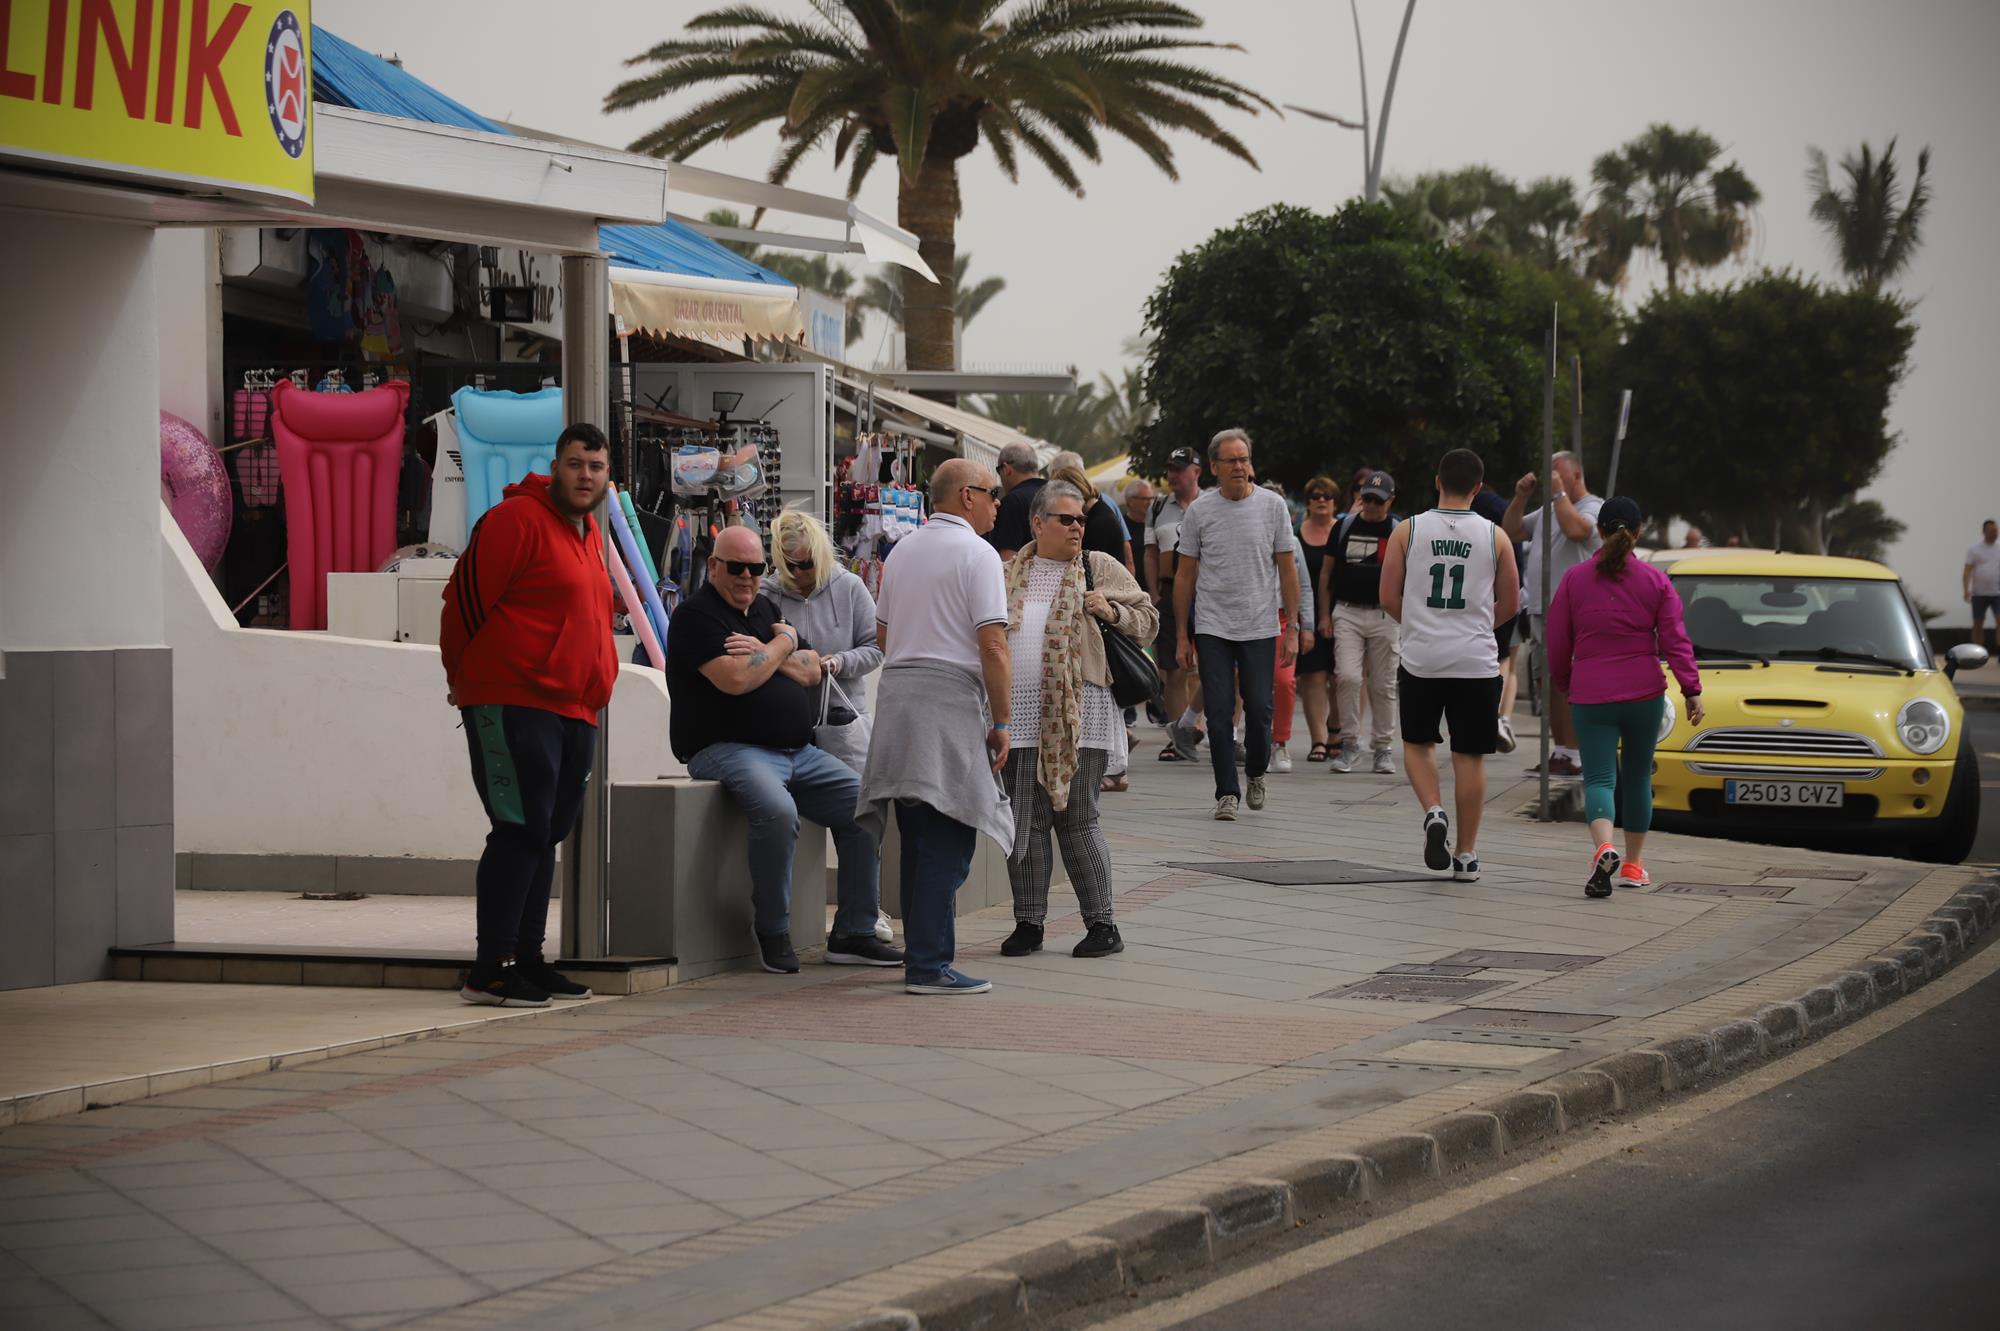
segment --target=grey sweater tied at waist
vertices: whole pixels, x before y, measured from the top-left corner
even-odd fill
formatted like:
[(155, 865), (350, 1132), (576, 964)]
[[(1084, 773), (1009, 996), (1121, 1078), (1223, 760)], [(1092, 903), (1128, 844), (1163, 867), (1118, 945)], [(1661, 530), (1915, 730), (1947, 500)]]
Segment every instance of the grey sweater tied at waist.
[(1012, 854), (1014, 817), (999, 776), (993, 771), (985, 743), (990, 726), (983, 679), (977, 670), (940, 661), (914, 660), (885, 667), (879, 686), (873, 734), (860, 792), (857, 821), (879, 839), (885, 834), (890, 801), (915, 800), (975, 829)]

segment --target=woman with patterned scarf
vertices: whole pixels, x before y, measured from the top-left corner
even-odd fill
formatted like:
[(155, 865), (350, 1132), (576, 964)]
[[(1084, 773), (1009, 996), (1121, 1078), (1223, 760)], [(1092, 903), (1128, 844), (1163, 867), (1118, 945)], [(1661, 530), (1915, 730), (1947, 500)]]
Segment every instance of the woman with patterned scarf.
[(1099, 619), (1145, 647), (1159, 627), (1156, 607), (1119, 560), (1084, 548), (1085, 498), (1073, 485), (1052, 479), (1037, 493), (1030, 511), (1034, 542), (1017, 553), (1008, 568), (1008, 637), (1012, 655), (1011, 748), (1004, 777), (1014, 811), (1015, 835), (1009, 870), (1017, 926), (1000, 951), (1007, 956), (1023, 956), (1042, 948), (1052, 870), (1051, 828), (1079, 901), (1087, 933), (1073, 950), (1074, 957), (1100, 957), (1123, 951), (1114, 921), (1109, 849), (1098, 822), (1099, 788), (1123, 718), (1110, 690), (1111, 679)]

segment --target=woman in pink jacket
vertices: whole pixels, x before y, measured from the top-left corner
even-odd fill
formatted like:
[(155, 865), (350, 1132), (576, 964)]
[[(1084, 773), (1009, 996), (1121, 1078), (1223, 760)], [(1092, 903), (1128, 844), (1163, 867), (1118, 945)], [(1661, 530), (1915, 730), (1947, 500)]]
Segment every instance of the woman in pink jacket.
[[(1587, 816), (1595, 853), (1585, 895), (1596, 899), (1611, 896), (1613, 883), (1634, 888), (1650, 884), (1640, 855), (1652, 815), (1652, 764), (1665, 708), (1665, 685), (1659, 662), (1665, 659), (1684, 695), (1691, 724), (1704, 720), (1700, 677), (1684, 625), (1681, 598), (1659, 568), (1631, 558), (1643, 518), (1638, 503), (1622, 495), (1604, 502), (1597, 519), (1603, 543), (1593, 558), (1565, 572), (1548, 611), (1548, 658), (1553, 684), (1570, 698), (1583, 760)], [(1615, 792), (1622, 770), (1626, 848), (1623, 860), (1612, 844)]]

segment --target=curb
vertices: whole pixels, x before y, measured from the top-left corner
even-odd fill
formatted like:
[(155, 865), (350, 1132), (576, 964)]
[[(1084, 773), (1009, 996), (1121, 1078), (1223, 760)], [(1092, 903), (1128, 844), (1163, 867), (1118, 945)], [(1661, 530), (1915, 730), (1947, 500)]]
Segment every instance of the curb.
[(1961, 692), (1957, 695), (1964, 709), (1985, 712), (2000, 711), (2000, 692), (1982, 690), (1972, 692)]
[(1384, 1201), (1623, 1111), (1629, 1111), (1824, 1036), (1922, 986), (1951, 967), (1983, 932), (2000, 928), (2000, 876), (1958, 893), (1895, 945), (1789, 1000), (1765, 1005), (1714, 1027), (1654, 1042), (1362, 1146), (1205, 1194), (1187, 1203), (1145, 1210), (1108, 1226), (921, 1289), (898, 1304), (841, 1324), (839, 1331), (1023, 1331), (1063, 1311), (1129, 1294), (1144, 1284), (1200, 1271), (1260, 1240), (1367, 1203)]

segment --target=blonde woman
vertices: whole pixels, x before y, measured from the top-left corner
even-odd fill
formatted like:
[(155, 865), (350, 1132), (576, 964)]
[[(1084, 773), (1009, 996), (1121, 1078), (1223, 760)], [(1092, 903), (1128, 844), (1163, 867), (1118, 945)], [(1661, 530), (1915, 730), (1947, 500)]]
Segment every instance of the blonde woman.
[[(865, 677), (879, 669), (884, 657), (876, 642), (876, 606), (861, 578), (842, 567), (825, 528), (804, 511), (784, 510), (773, 522), (770, 539), (771, 568), (761, 587), (777, 606), (782, 619), (793, 626), (820, 656), (825, 673), (835, 679), (855, 710), (865, 717), (870, 709)], [(875, 933), (885, 943), (894, 937), (887, 916), (879, 916)]]
[(1109, 849), (1097, 819), (1100, 783), (1122, 727), (1098, 621), (1113, 625), (1143, 648), (1157, 633), (1158, 610), (1116, 557), (1085, 549), (1086, 495), (1062, 479), (1052, 479), (1035, 495), (1030, 513), (1034, 540), (1007, 565), (1008, 639), (1012, 663), (1011, 746), (1003, 772), (1015, 819), (1014, 849), (1008, 864), (1017, 927), (1001, 948), (1003, 956), (1023, 956), (1042, 948), (1053, 865), (1050, 842), (1053, 829), (1088, 931), (1071, 955), (1088, 959), (1123, 951), (1114, 920)]

